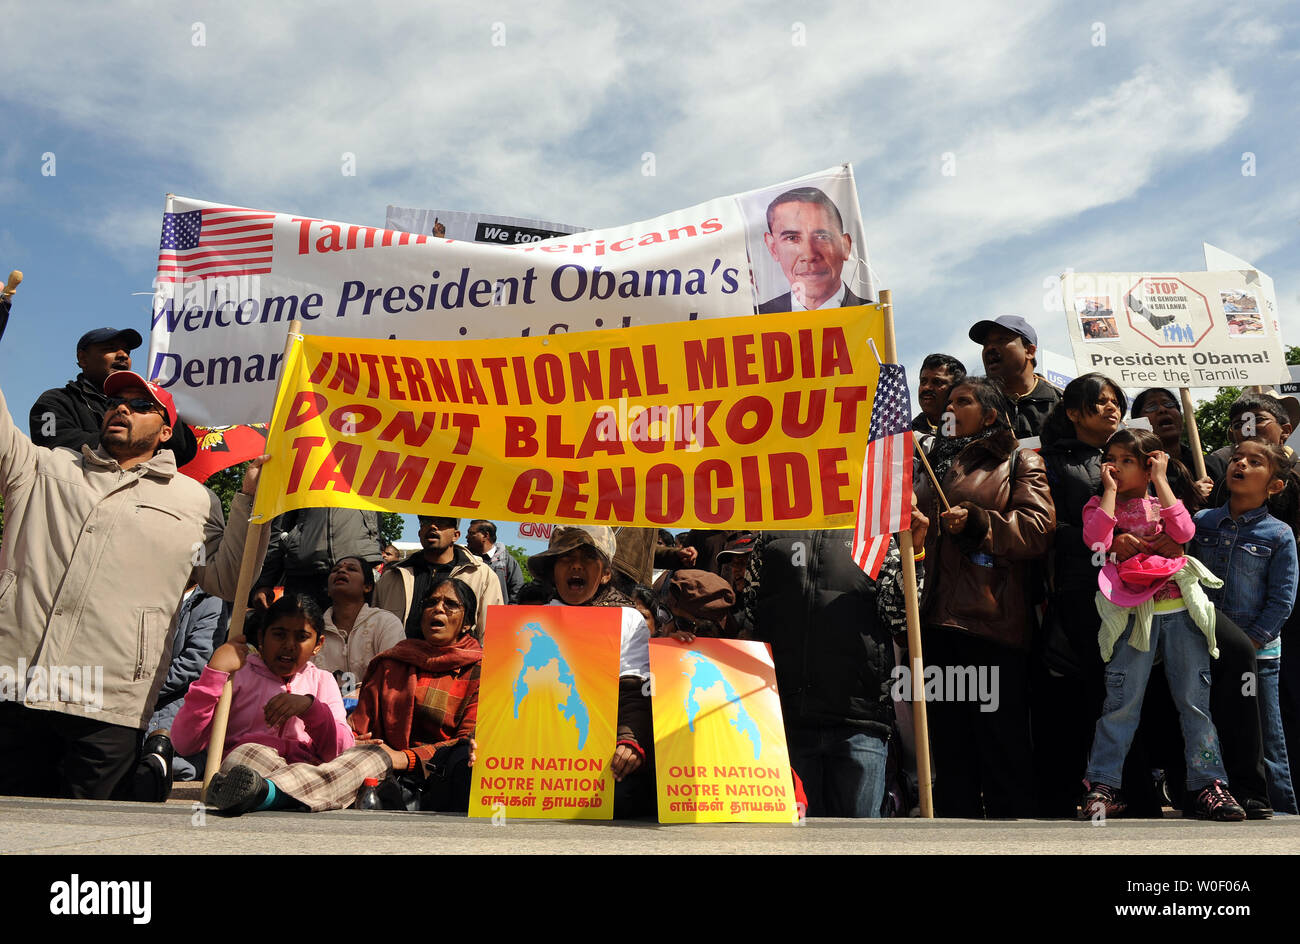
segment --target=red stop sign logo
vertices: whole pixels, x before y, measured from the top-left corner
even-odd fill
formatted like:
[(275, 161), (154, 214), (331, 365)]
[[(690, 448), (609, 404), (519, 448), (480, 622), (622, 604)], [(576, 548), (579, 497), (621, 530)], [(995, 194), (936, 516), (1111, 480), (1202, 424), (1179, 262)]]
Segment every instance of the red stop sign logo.
[(1174, 348), (1193, 348), (1207, 335), (1214, 325), (1214, 317), (1207, 298), (1176, 276), (1152, 276), (1139, 279), (1125, 295), (1124, 300), (1128, 324), (1136, 332), (1157, 347)]

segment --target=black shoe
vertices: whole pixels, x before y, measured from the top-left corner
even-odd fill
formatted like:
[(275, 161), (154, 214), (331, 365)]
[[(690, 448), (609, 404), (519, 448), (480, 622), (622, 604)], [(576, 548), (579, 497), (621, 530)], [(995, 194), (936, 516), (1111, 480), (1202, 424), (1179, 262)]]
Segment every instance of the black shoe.
[(1195, 818), (1227, 822), (1238, 822), (1246, 820), (1246, 812), (1231, 795), (1223, 781), (1215, 780), (1214, 782), (1197, 793), (1189, 805)]
[(267, 781), (252, 768), (242, 765), (236, 765), (227, 772), (218, 772), (209, 783), (205, 797), (207, 803), (226, 815), (237, 816), (255, 810), (267, 797)]
[(173, 772), (174, 750), (168, 734), (157, 732), (148, 736), (145, 740), (135, 773), (135, 800), (143, 802), (164, 802), (170, 794), (173, 784)]
[(1250, 798), (1244, 801), (1243, 805), (1245, 809), (1247, 820), (1265, 820), (1272, 819), (1274, 815), (1274, 811), (1267, 801), (1256, 798)]

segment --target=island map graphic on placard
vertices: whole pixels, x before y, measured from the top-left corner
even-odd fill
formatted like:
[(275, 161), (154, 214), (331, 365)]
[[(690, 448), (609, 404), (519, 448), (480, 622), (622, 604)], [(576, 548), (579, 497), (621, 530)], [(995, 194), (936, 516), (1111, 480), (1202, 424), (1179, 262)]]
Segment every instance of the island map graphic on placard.
[(589, 712), (579, 693), (576, 680), (554, 639), (536, 621), (524, 625), (523, 632), (528, 638), (528, 648), (523, 653), (523, 661), (514, 683), (514, 718), (518, 721), (521, 704), (529, 693), (528, 679), (530, 672), (543, 673), (553, 663), (556, 668), (558, 685), (568, 693), (563, 702), (557, 704), (556, 708), (567, 720), (572, 720), (578, 733), (578, 750), (582, 750), (587, 740), (589, 729)]

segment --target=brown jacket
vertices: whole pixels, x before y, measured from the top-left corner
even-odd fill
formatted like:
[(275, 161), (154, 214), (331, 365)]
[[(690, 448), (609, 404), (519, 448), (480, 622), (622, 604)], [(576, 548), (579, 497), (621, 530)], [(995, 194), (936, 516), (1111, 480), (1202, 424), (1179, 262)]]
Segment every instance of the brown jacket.
[[(1017, 441), (1008, 429), (971, 444), (957, 458), (941, 484), (950, 504), (965, 506), (970, 514), (962, 534), (954, 536), (944, 529), (939, 518), (942, 506), (928, 477), (923, 473), (915, 478), (919, 507), (932, 521), (926, 540), (926, 585), (921, 617), (924, 625), (955, 628), (1003, 645), (1024, 649), (1029, 647), (1033, 615), (1030, 602), (1036, 561), (1046, 556), (1055, 526), (1055, 512), (1042, 459), (1033, 450), (1019, 450)], [(1018, 450), (1019, 454), (1012, 481), (1013, 454)]]

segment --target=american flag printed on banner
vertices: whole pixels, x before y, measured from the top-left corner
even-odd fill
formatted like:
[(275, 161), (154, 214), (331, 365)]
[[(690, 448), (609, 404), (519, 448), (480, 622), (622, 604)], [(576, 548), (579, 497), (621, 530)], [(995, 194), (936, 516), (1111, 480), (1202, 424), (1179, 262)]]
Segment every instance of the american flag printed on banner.
[(896, 364), (883, 364), (881, 368), (871, 414), (868, 445), (864, 461), (852, 553), (855, 561), (872, 579), (876, 579), (887, 552), (891, 534), (909, 529), (911, 514), (913, 434), (908, 413), (909, 397), (904, 368)]
[(164, 213), (157, 272), (158, 282), (186, 282), (206, 278), (271, 274), (274, 213), (231, 207), (218, 207), (177, 213)]

